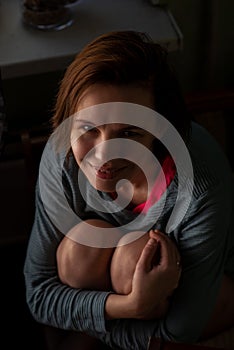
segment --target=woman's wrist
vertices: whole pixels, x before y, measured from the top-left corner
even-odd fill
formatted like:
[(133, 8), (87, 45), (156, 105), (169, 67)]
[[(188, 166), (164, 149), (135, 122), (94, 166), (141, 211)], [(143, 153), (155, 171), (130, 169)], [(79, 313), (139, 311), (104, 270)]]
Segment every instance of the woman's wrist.
[(140, 301), (131, 293), (127, 295), (122, 295), (113, 293), (108, 296), (106, 300), (105, 307), (105, 316), (106, 320), (121, 319), (145, 319), (160, 318), (166, 313), (167, 309), (161, 309), (160, 301), (157, 305), (155, 304), (153, 305), (143, 301), (143, 297)]
[(130, 293), (129, 295), (122, 295), (113, 293), (108, 296), (106, 300), (105, 307), (105, 316), (107, 320), (126, 318), (136, 318), (136, 311), (134, 305), (131, 301)]

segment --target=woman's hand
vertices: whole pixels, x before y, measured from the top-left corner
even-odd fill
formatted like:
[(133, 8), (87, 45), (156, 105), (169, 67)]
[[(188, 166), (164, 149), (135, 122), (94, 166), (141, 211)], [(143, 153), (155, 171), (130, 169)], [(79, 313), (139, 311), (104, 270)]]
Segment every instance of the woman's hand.
[[(168, 298), (173, 292), (177, 288), (181, 274), (180, 257), (178, 250), (174, 242), (164, 234), (158, 231), (154, 232), (153, 229), (150, 233), (150, 239), (146, 244), (137, 263), (133, 279), (131, 293), (128, 295), (130, 304), (132, 305), (131, 309), (133, 309), (135, 313), (134, 318), (143, 319), (148, 319), (155, 318), (162, 311), (158, 309), (164, 300), (165, 306), (168, 305)], [(157, 257), (157, 261), (155, 261), (155, 257)]]
[(107, 296), (105, 307), (105, 313), (106, 319), (132, 318), (139, 319), (153, 319), (163, 317), (167, 311), (169, 304), (168, 298), (172, 295), (173, 291), (177, 288), (181, 273), (180, 256), (177, 248), (173, 241), (164, 234), (158, 231), (154, 232), (153, 230), (149, 232), (150, 238), (145, 245), (137, 262), (132, 282), (132, 288), (130, 293), (126, 295), (113, 293)]

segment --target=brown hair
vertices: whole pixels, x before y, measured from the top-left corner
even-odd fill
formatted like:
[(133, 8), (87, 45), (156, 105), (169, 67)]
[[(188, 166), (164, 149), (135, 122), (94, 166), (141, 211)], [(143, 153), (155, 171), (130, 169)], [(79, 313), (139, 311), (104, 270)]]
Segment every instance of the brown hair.
[(52, 123), (54, 128), (61, 124), (64, 120), (76, 112), (77, 104), (82, 93), (90, 86), (96, 83), (108, 83), (114, 85), (141, 85), (151, 88), (155, 101), (155, 110), (161, 114), (171, 122), (185, 140), (188, 134), (190, 121), (180, 89), (176, 77), (167, 60), (167, 51), (149, 37), (144, 33), (132, 31), (118, 31), (105, 34), (100, 36), (87, 45), (75, 58), (66, 71), (64, 77), (61, 82), (56, 102), (54, 115), (52, 119)]

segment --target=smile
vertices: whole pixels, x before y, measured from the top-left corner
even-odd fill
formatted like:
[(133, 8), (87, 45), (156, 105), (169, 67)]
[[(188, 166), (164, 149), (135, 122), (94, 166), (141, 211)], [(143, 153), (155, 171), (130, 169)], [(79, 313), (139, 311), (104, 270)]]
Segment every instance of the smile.
[(107, 168), (101, 167), (103, 168), (93, 167), (95, 169), (95, 173), (96, 177), (100, 178), (101, 179), (110, 180), (114, 178), (117, 174), (125, 168), (125, 167), (118, 168), (118, 169), (111, 168)]

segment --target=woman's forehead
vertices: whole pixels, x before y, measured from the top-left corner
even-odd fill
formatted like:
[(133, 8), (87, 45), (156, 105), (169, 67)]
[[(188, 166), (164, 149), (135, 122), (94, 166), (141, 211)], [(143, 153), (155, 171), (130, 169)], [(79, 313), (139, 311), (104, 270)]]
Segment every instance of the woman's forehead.
[(93, 84), (84, 91), (80, 97), (77, 106), (77, 111), (89, 107), (100, 104), (112, 102), (121, 102), (132, 103), (142, 105), (153, 109), (154, 103), (154, 98), (151, 90), (143, 87), (139, 85), (120, 85), (122, 86), (107, 84)]

